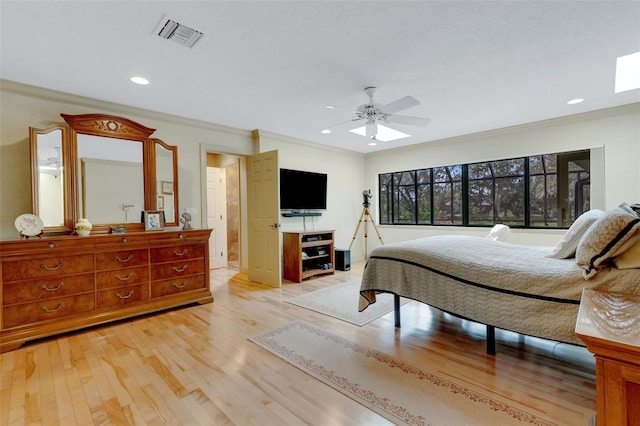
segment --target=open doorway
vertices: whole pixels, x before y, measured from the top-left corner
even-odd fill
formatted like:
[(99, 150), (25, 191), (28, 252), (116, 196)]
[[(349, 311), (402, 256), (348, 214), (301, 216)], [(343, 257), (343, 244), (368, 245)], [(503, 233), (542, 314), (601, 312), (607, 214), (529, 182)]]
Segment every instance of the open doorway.
[(213, 230), (209, 243), (210, 265), (211, 269), (227, 267), (238, 271), (240, 264), (240, 164), (242, 157), (237, 155), (213, 153), (207, 152), (207, 191), (207, 227)]

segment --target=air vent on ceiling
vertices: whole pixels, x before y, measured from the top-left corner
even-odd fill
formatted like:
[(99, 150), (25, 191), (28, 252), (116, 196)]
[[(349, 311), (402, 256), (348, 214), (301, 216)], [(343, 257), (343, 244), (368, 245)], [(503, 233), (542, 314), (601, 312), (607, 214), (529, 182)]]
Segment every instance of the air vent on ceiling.
[(160, 27), (160, 31), (156, 34), (163, 38), (174, 41), (189, 48), (193, 48), (197, 41), (201, 39), (203, 35), (203, 33), (181, 24), (168, 18)]

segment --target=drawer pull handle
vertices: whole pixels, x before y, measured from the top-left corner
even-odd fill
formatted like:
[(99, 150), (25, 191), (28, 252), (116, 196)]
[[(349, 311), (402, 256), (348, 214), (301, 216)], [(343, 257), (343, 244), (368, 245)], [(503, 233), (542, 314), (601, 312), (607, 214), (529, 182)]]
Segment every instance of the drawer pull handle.
[(174, 266), (171, 268), (176, 272), (182, 272), (186, 270), (188, 266), (186, 263), (183, 267), (179, 268), (178, 268)]
[(50, 267), (44, 264), (40, 264), (40, 268), (44, 269), (48, 271), (53, 271), (58, 269), (62, 267), (64, 264), (65, 263), (61, 262), (57, 265), (53, 267)]
[(49, 243), (47, 246), (47, 248), (48, 248), (52, 249), (57, 247), (57, 244), (53, 243)]
[(171, 284), (176, 288), (179, 289), (183, 288), (187, 285), (187, 281), (183, 281), (183, 283), (181, 284), (175, 283), (175, 282)]
[(130, 255), (126, 258), (121, 258), (117, 255), (115, 256), (115, 260), (117, 260), (119, 262), (124, 263), (130, 261), (135, 256), (132, 254), (128, 254)]
[(57, 308), (53, 309), (48, 309), (45, 305), (41, 306), (41, 310), (47, 313), (54, 313), (59, 311), (63, 308), (65, 307), (64, 303), (60, 303)]
[(127, 243), (130, 241), (126, 238), (122, 238), (121, 241), (123, 243)]
[(188, 250), (186, 248), (181, 251), (182, 252), (177, 252), (174, 248), (173, 253), (173, 254), (177, 256), (185, 256), (183, 255), (187, 254)]
[(135, 273), (131, 272), (125, 277), (122, 277), (118, 274), (115, 275), (116, 278), (121, 281), (126, 281), (130, 279), (135, 275), (133, 274)]
[(125, 296), (121, 295), (118, 291), (116, 294), (117, 297), (121, 299), (127, 299), (131, 297), (134, 293), (134, 290), (130, 290), (128, 294)]
[(64, 286), (64, 282), (60, 282), (55, 288), (48, 288), (46, 284), (43, 284), (39, 287), (42, 289), (46, 291), (51, 292), (55, 291), (63, 287)]
[(179, 234), (179, 238), (182, 239), (186, 238), (185, 237), (183, 234)]

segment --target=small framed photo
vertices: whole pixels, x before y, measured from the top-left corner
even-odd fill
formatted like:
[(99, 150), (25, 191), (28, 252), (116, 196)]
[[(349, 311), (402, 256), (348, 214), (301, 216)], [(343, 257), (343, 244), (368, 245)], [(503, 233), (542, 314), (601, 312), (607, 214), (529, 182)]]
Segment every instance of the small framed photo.
[(158, 196), (157, 199), (157, 207), (155, 207), (159, 210), (164, 210), (164, 205), (165, 197), (163, 196)]
[(174, 190), (173, 182), (171, 181), (161, 181), (161, 189), (163, 194), (173, 194)]
[(159, 231), (164, 229), (164, 215), (162, 211), (158, 210), (145, 210), (143, 213), (143, 220), (145, 228), (145, 231)]

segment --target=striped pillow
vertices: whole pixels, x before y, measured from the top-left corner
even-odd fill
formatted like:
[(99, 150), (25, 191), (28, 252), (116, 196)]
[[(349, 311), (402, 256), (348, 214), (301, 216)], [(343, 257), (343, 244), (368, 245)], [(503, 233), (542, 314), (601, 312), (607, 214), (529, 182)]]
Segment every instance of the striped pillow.
[(590, 227), (579, 243), (576, 252), (576, 262), (583, 270), (584, 278), (589, 279), (608, 266), (612, 258), (625, 251), (634, 242), (632, 238), (640, 228), (640, 216), (631, 213), (620, 207), (608, 211)]

